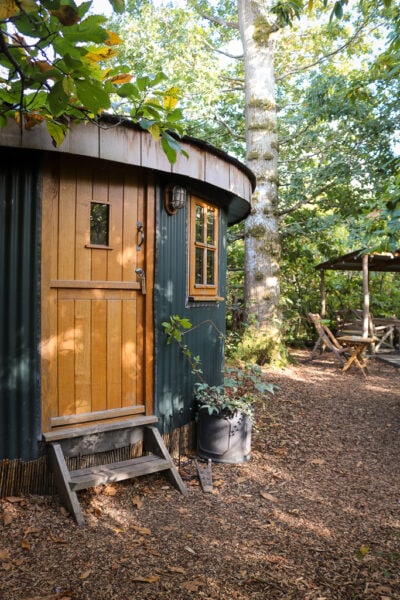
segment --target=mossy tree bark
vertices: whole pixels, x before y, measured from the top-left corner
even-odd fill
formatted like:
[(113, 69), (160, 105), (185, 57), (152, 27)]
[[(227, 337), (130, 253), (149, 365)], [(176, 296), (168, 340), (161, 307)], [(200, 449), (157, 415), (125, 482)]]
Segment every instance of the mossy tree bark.
[(274, 16), (268, 13), (269, 0), (238, 0), (239, 23), (245, 58), (245, 83), (247, 163), (256, 176), (257, 184), (253, 199), (252, 211), (246, 223), (245, 232), (246, 309), (249, 325), (247, 347), (253, 346), (254, 352), (252, 357), (261, 363), (271, 360), (277, 360), (280, 356), (280, 341), (281, 319), (279, 304), (280, 295), (279, 268), (281, 248), (277, 212), (278, 184), (277, 166), (278, 158), (277, 115), (275, 95), (274, 38), (278, 29)]

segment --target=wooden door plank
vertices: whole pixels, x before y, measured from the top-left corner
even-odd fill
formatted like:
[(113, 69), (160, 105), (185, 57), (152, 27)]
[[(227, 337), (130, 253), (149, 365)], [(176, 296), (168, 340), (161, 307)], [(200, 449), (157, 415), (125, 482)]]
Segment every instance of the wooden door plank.
[[(123, 172), (114, 168), (110, 173), (109, 191), (110, 213), (110, 230), (109, 245), (114, 249), (107, 253), (108, 263), (108, 281), (122, 281), (122, 263), (123, 241)], [(131, 228), (134, 228), (134, 223), (131, 223)]]
[(75, 279), (75, 212), (76, 190), (76, 171), (72, 161), (65, 157), (61, 162), (60, 173), (59, 212), (59, 218), (58, 225), (59, 229), (58, 236), (58, 268), (57, 279)]
[(87, 413), (91, 411), (91, 336), (91, 304), (90, 300), (76, 300), (75, 303), (75, 407), (76, 413)]
[(84, 173), (79, 173), (77, 180), (76, 218), (75, 255), (75, 278), (79, 280), (89, 280), (91, 277), (91, 251), (87, 246), (90, 242), (90, 210), (92, 195), (92, 179), (90, 174), (90, 170), (85, 170)]
[(92, 310), (92, 319), (91, 317), (92, 326), (91, 337), (92, 354), (91, 356), (92, 362), (91, 366), (92, 380), (92, 411), (104, 411), (107, 407), (107, 304), (105, 300), (94, 300), (91, 302)]
[(136, 248), (137, 244), (137, 225), (138, 221), (137, 204), (137, 193), (136, 172), (134, 169), (133, 172), (125, 175), (124, 186), (123, 221), (122, 226), (123, 236), (122, 271), (122, 279), (125, 281), (138, 281), (135, 272), (137, 266), (137, 256), (139, 253)]
[(117, 300), (113, 300), (107, 302), (107, 409), (118, 408), (121, 406), (121, 315), (121, 301)]
[(136, 333), (136, 300), (122, 302), (122, 399), (121, 406), (125, 407), (137, 404), (143, 404), (142, 394), (137, 391), (137, 365), (138, 359)]
[[(105, 203), (109, 203), (108, 192), (108, 174), (106, 169), (101, 170), (93, 169), (93, 202)], [(92, 259), (92, 266), (91, 279), (96, 280), (107, 280), (108, 276), (107, 275), (108, 250), (104, 249), (91, 249)]]
[(58, 415), (61, 416), (75, 413), (75, 320), (74, 315), (75, 309), (73, 300), (59, 301), (58, 304)]

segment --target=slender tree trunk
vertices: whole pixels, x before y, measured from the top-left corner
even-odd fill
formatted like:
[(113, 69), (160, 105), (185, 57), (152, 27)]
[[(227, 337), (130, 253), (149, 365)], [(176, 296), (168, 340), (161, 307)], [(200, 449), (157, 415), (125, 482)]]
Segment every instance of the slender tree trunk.
[(278, 228), (277, 207), (278, 187), (277, 164), (278, 159), (277, 116), (275, 96), (274, 41), (277, 29), (273, 16), (268, 11), (270, 0), (238, 0), (239, 23), (245, 58), (245, 81), (247, 164), (256, 175), (257, 185), (253, 198), (252, 210), (245, 227), (245, 255), (246, 301), (248, 321), (252, 322), (249, 316), (254, 315), (254, 325), (250, 326), (249, 335), (256, 351), (255, 356), (259, 363), (279, 358), (281, 319), (279, 305), (280, 293), (279, 270), (281, 247)]

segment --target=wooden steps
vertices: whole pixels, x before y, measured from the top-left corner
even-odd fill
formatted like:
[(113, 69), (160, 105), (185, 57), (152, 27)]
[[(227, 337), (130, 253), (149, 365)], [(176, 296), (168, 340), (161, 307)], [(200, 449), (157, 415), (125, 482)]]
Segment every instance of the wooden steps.
[[(111, 482), (116, 482), (144, 475), (165, 471), (173, 484), (182, 494), (186, 494), (187, 490), (156, 426), (157, 420), (156, 416), (143, 416), (120, 422), (114, 422), (79, 428), (72, 428), (44, 434), (44, 438), (48, 445), (50, 464), (61, 500), (64, 505), (73, 516), (78, 524), (84, 524), (84, 517), (81, 510), (76, 492), (80, 490)], [(66, 457), (93, 454), (117, 449), (140, 441), (143, 445), (143, 455), (140, 457), (78, 470), (69, 470), (66, 461)]]

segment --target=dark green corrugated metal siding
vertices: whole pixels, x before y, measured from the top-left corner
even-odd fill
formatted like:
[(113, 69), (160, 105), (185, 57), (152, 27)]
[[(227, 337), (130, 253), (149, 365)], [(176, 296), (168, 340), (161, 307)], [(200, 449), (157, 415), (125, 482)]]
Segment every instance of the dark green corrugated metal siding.
[(40, 258), (39, 209), (40, 205), (38, 184), (39, 158), (36, 153), (0, 149), (0, 458), (21, 458), (28, 461), (38, 456), (38, 441), (40, 434), (40, 395), (39, 362), (37, 348), (40, 337), (40, 287), (39, 270)]
[[(213, 322), (220, 332), (225, 332), (225, 303), (199, 303), (187, 304), (187, 212), (184, 208), (172, 216), (168, 215), (162, 206), (161, 189), (158, 198), (155, 284), (155, 405), (163, 433), (167, 433), (174, 428), (185, 424), (194, 419), (193, 400), (193, 385), (196, 380), (190, 371), (190, 367), (180, 352), (176, 344), (168, 345), (160, 323), (168, 320), (170, 315), (177, 314), (181, 317), (187, 317), (194, 325), (201, 324), (198, 328), (184, 336), (184, 340), (194, 355), (201, 356), (204, 377), (208, 383), (216, 385), (222, 383), (224, 344), (220, 335), (212, 324)], [(226, 260), (226, 214), (221, 210), (221, 226), (219, 276), (220, 274), (220, 295), (225, 296)]]

